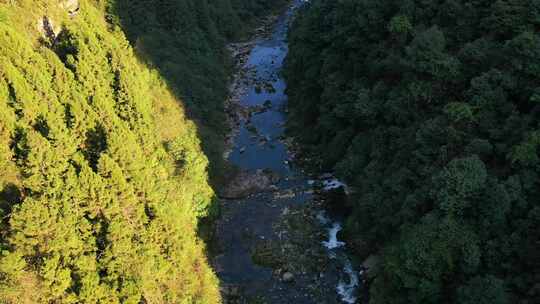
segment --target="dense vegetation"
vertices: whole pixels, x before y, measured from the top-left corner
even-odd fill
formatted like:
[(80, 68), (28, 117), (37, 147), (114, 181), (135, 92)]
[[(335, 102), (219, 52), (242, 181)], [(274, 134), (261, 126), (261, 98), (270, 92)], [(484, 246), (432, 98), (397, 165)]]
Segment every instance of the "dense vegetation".
[(171, 1), (149, 0), (108, 0), (112, 20), (126, 31), (128, 38), (136, 48), (139, 55), (149, 64), (156, 67), (186, 104), (189, 116), (196, 121), (203, 139), (203, 147), (212, 162), (212, 173), (223, 170), (222, 155), (224, 135), (228, 133), (224, 111), (223, 102), (228, 92), (227, 84), (231, 68), (228, 56), (224, 47), (226, 41), (244, 38), (253, 27), (253, 23), (274, 10), (280, 10), (289, 0), (181, 0)]
[[(65, 8), (78, 1), (19, 0), (0, 3), (0, 303), (220, 303), (217, 279), (207, 263), (203, 245), (196, 235), (198, 218), (207, 214), (214, 195), (207, 181), (207, 159), (200, 147), (198, 128), (187, 116), (184, 106), (191, 107), (195, 100), (221, 116), (226, 84), (224, 42), (236, 25), (227, 28), (224, 24), (246, 18), (246, 12), (261, 6), (263, 1), (163, 1), (81, 1), (79, 10)], [(121, 3), (123, 13), (137, 16), (133, 24), (120, 22), (113, 8)], [(232, 6), (225, 16), (207, 15), (222, 11), (213, 5)], [(138, 57), (151, 48), (154, 53), (143, 63)], [(182, 101), (176, 93), (185, 93), (191, 87), (193, 92)], [(159, 70), (148, 68), (154, 59)], [(124, 32), (137, 46), (137, 54)], [(205, 107), (192, 106), (199, 112)], [(163, 57), (152, 57), (159, 52)]]
[(428, 1), (416, 0), (313, 0), (298, 17), (290, 37), (291, 49), (286, 68), (290, 100), (290, 130), (307, 148), (307, 152), (318, 157), (321, 168), (334, 170), (354, 189), (347, 226), (347, 235), (354, 241), (360, 258), (378, 250), (382, 264), (370, 288), (371, 303), (523, 303), (540, 303), (540, 97), (540, 0), (467, 1), (463, 0)]

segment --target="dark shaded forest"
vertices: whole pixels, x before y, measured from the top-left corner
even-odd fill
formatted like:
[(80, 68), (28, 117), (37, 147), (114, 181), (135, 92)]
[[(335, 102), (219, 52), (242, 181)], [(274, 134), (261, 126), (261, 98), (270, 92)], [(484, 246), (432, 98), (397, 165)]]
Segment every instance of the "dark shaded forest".
[(374, 253), (381, 257), (375, 278), (370, 282), (370, 303), (456, 303), (469, 304), (540, 303), (540, 36), (540, 0), (461, 1), (313, 0), (301, 12), (290, 34), (290, 54), (287, 60), (286, 75), (290, 100), (289, 132), (297, 137), (314, 166), (322, 170), (332, 170), (347, 182), (353, 193), (347, 202), (350, 213), (347, 220), (346, 235), (353, 244), (357, 256), (362, 259)]

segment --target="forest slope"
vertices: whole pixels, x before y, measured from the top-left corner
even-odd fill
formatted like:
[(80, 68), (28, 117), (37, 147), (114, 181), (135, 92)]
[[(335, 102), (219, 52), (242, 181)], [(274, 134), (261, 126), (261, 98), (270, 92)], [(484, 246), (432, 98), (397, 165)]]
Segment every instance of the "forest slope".
[(540, 1), (518, 0), (492, 1), (448, 1), (312, 0), (298, 17), (290, 35), (290, 50), (286, 71), (290, 101), (289, 130), (305, 145), (307, 153), (319, 161), (315, 164), (326, 170), (333, 170), (350, 185), (354, 192), (348, 206), (351, 210), (346, 229), (360, 258), (379, 250), (382, 261), (370, 291), (371, 303), (540, 303), (540, 119)]
[(184, 102), (190, 118), (196, 121), (203, 141), (203, 148), (211, 161), (212, 177), (221, 174), (224, 168), (222, 155), (225, 136), (229, 133), (224, 106), (224, 101), (228, 93), (229, 76), (232, 69), (230, 59), (224, 47), (226, 42), (247, 37), (255, 22), (260, 22), (261, 17), (283, 8), (289, 0), (185, 0), (177, 1), (141, 0), (110, 0), (108, 9), (112, 21), (123, 29), (137, 52), (146, 63), (156, 68), (167, 79), (168, 83)]
[[(0, 303), (218, 303), (220, 299), (217, 280), (207, 263), (203, 245), (196, 235), (198, 218), (207, 214), (214, 195), (207, 181), (207, 159), (201, 148), (200, 129), (186, 116), (194, 100), (209, 102), (213, 115), (221, 116), (227, 78), (224, 41), (232, 35), (215, 22), (239, 22), (248, 11), (261, 6), (264, 1), (213, 1), (211, 6), (205, 1), (71, 1), (20, 0), (0, 3)], [(166, 61), (140, 60), (143, 49), (135, 51), (126, 36), (138, 45), (144, 41), (146, 49), (155, 47), (164, 52)], [(115, 8), (121, 2), (123, 13), (131, 14), (138, 8), (143, 10), (144, 15), (137, 15), (139, 28), (120, 22)], [(210, 8), (217, 4), (230, 6), (231, 16), (207, 17)], [(143, 3), (162, 11), (155, 19), (149, 19)], [(136, 39), (146, 32), (153, 32), (157, 41), (151, 42), (151, 37)], [(179, 99), (183, 95), (190, 87), (192, 92), (186, 100)], [(263, 5), (260, 14), (267, 13), (271, 6)], [(255, 17), (241, 21), (242, 29)], [(162, 45), (160, 38), (172, 39)], [(147, 23), (160, 20), (159, 26)], [(173, 6), (183, 7), (188, 11), (181, 11)], [(163, 12), (176, 15), (162, 16)]]

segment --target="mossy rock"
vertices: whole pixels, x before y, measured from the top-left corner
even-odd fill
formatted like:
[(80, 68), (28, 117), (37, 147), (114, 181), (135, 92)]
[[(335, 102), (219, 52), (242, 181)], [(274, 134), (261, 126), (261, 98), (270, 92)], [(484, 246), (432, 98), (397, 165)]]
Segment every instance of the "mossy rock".
[(280, 254), (280, 249), (279, 245), (275, 242), (271, 241), (263, 241), (256, 244), (256, 245), (252, 253), (252, 259), (254, 263), (260, 266), (267, 267), (275, 269), (283, 265), (283, 259)]

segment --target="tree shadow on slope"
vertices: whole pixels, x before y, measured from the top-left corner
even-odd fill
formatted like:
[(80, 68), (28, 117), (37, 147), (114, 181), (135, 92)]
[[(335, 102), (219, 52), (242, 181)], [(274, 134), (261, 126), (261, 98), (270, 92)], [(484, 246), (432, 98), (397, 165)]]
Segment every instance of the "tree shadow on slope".
[(224, 106), (228, 91), (229, 76), (232, 69), (232, 64), (225, 48), (226, 41), (243, 39), (248, 36), (249, 30), (257, 18), (285, 5), (288, 0), (218, 0), (214, 1), (202, 0), (163, 1), (153, 0), (109, 0), (109, 22), (121, 27), (140, 58), (149, 66), (158, 70), (184, 106), (188, 117), (196, 123), (205, 153), (210, 160), (210, 179), (214, 187), (220, 187), (225, 181), (226, 172), (231, 169), (222, 158), (225, 136), (229, 133)]
[(139, 1), (117, 0), (109, 7), (111, 22), (120, 26), (136, 50), (138, 56), (149, 66), (158, 70), (178, 98), (183, 101), (187, 115), (197, 124), (205, 153), (212, 160), (211, 177), (215, 176), (216, 160), (220, 159), (219, 153), (223, 145), (223, 137), (227, 130), (224, 124), (225, 118), (223, 106), (223, 100), (227, 93), (227, 70), (229, 66), (223, 47), (224, 41), (218, 33), (210, 18), (208, 7), (203, 6), (204, 1)]
[[(210, 161), (209, 170), (210, 182), (214, 189), (222, 189), (230, 176), (238, 170), (224, 160), (222, 156), (225, 148), (225, 137), (230, 132), (224, 106), (233, 65), (225, 47), (227, 41), (238, 41), (249, 37), (249, 32), (260, 17), (281, 9), (290, 1), (286, 0), (188, 0), (170, 1), (148, 0), (107, 0), (108, 22), (114, 26), (119, 26), (126, 35), (141, 61), (150, 67), (157, 70), (183, 105), (188, 118), (196, 124), (203, 151)], [(199, 227), (199, 235), (207, 241), (209, 251), (214, 253), (217, 249), (212, 244), (212, 223), (219, 212), (217, 203), (211, 202), (209, 216), (201, 220)]]

